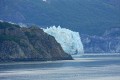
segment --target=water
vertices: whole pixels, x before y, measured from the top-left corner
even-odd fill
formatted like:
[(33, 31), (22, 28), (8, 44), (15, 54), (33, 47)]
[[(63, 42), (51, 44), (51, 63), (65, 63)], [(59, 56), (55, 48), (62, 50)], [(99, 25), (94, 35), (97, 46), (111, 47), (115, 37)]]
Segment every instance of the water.
[(76, 56), (75, 60), (59, 61), (38, 62), (24, 62), (0, 63), (0, 80), (120, 80), (120, 55), (93, 55), (86, 55), (82, 56)]

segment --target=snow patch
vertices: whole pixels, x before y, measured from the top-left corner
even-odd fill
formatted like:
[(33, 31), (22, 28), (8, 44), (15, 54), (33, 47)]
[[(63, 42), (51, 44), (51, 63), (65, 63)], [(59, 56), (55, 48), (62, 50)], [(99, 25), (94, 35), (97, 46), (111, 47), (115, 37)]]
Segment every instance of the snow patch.
[(21, 27), (27, 27), (27, 25), (22, 23), (14, 23), (10, 21), (6, 21), (0, 20), (0, 22), (3, 22), (1, 23), (6, 22), (13, 25), (19, 25)]
[(3, 20), (0, 20), (0, 22), (3, 22)]
[(17, 24), (21, 27), (27, 27), (27, 25), (22, 23)]
[(73, 54), (79, 54), (84, 53), (83, 45), (81, 41), (81, 39), (79, 33), (80, 32), (75, 32), (65, 28), (61, 28), (60, 26), (56, 27), (57, 26), (53, 26), (51, 27), (46, 29), (42, 29), (45, 30), (43, 31), (49, 34), (50, 35), (54, 36), (58, 43), (60, 43), (63, 49), (66, 53)]
[(47, 2), (47, 0), (42, 0), (45, 2)]

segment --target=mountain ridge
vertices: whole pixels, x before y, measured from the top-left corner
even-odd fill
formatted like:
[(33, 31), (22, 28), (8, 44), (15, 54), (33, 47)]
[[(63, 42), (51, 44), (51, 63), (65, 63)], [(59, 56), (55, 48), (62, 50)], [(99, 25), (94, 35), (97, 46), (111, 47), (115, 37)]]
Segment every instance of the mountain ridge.
[[(11, 21), (17, 23), (26, 23), (24, 24), (30, 23), (39, 25), (44, 27), (54, 25), (58, 26), (59, 25), (64, 26), (62, 27), (68, 28), (75, 31), (79, 32), (83, 34), (97, 35), (101, 35), (105, 30), (110, 28), (112, 27), (116, 27), (116, 26), (120, 27), (120, 5), (120, 1), (118, 0), (68, 0), (70, 1), (64, 0), (48, 0), (45, 2), (41, 0), (34, 0), (36, 1), (28, 0), (18, 0), (20, 1), (12, 0), (2, 0), (0, 3), (2, 8), (0, 8), (0, 19), (7, 21)], [(98, 31), (99, 29), (99, 33)]]

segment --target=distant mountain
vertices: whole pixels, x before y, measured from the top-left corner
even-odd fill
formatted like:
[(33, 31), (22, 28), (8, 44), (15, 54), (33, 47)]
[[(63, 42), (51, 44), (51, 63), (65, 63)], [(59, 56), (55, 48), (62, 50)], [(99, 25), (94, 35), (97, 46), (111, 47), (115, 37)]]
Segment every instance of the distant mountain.
[(120, 27), (115, 27), (117, 28), (112, 28), (108, 30), (106, 30), (106, 31), (103, 35), (104, 37), (115, 38), (113, 37), (120, 38)]
[(82, 37), (82, 41), (84, 46), (84, 48), (85, 53), (120, 53), (120, 28), (113, 28), (108, 30), (102, 35), (104, 36), (96, 36), (84, 35), (83, 33)]
[(42, 61), (45, 60), (45, 61), (52, 60), (71, 60), (72, 58), (69, 54), (65, 53), (59, 43), (58, 44), (54, 37), (51, 36), (46, 33), (45, 34), (43, 30), (38, 28), (39, 27), (29, 27), (31, 28), (20, 27), (19, 25), (13, 24), (6, 22), (0, 22), (0, 62), (3, 61), (18, 61), (22, 60), (25, 61), (25, 60), (29, 61), (38, 60)]
[(35, 24), (39, 25), (43, 27), (54, 25), (61, 25), (61, 26), (72, 30), (77, 31), (83, 34), (95, 35), (102, 34), (105, 30), (110, 28), (113, 27), (120, 27), (120, 0), (44, 0), (46, 1), (40, 0), (0, 0), (0, 18), (1, 20), (10, 21), (18, 23), (26, 23)]

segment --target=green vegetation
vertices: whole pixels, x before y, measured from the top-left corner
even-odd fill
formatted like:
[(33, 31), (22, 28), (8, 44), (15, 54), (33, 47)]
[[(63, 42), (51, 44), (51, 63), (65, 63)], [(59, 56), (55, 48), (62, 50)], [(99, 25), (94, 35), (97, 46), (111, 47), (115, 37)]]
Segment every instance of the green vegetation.
[(29, 37), (30, 38), (36, 37), (35, 36), (35, 34), (31, 32), (25, 32), (25, 35)]
[(0, 42), (5, 41), (14, 41), (18, 43), (20, 42), (20, 39), (18, 37), (7, 35), (0, 35)]
[(11, 27), (15, 27), (20, 28), (20, 26), (15, 24), (11, 24), (7, 22), (0, 22), (0, 29), (10, 28)]
[[(20, 40), (18, 37), (9, 35), (5, 35), (4, 33), (2, 34), (0, 34), (0, 41), (7, 41), (5, 40), (10, 41), (14, 41), (18, 43)], [(7, 29), (12, 30), (16, 27), (16, 28), (20, 28), (20, 26), (15, 24), (13, 24), (6, 22), (0, 22), (0, 29), (4, 29), (9, 28)]]

